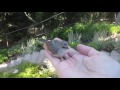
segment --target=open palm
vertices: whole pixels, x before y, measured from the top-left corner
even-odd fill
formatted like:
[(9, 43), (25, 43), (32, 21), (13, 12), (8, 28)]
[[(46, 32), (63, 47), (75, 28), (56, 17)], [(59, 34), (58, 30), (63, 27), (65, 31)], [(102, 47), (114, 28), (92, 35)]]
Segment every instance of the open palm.
[(59, 77), (64, 78), (105, 78), (116, 77), (120, 77), (120, 64), (114, 60), (110, 57), (90, 47), (83, 45), (79, 44), (76, 49), (77, 50), (75, 50), (71, 48), (68, 51), (65, 55), (64, 57), (66, 58), (65, 60), (61, 61), (60, 59), (53, 57), (47, 49), (47, 47), (45, 44), (44, 47), (46, 52), (46, 56), (48, 57), (55, 68), (57, 73)]

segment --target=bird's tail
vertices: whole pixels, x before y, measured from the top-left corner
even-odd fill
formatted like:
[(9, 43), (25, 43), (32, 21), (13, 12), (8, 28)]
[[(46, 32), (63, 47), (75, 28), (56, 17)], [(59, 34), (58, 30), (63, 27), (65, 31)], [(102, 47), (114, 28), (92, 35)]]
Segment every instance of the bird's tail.
[(42, 43), (45, 43), (47, 40), (41, 38), (37, 39)]

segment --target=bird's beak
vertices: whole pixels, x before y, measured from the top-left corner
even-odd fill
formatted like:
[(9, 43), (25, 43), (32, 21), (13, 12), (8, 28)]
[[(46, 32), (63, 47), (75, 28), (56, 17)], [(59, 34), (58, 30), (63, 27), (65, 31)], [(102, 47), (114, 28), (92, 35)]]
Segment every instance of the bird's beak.
[(69, 47), (66, 47), (66, 49), (69, 49)]

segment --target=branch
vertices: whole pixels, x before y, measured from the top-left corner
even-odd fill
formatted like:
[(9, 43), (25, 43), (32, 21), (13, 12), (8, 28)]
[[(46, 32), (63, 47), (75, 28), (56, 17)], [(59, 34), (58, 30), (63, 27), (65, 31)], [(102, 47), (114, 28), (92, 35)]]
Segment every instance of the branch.
[(25, 12), (24, 11), (25, 16), (30, 20), (35, 23), (37, 22), (31, 18), (30, 15)]

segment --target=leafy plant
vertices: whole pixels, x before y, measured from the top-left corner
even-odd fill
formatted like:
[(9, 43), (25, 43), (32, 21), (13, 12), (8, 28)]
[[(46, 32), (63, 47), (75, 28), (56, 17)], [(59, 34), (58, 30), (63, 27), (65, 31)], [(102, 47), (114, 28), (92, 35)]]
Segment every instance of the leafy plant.
[(100, 46), (93, 42), (91, 42), (86, 45), (94, 48), (97, 50), (100, 50)]
[(81, 40), (82, 35), (77, 33), (77, 30), (74, 34), (73, 31), (71, 31), (68, 35), (68, 42), (70, 43), (71, 42), (80, 43), (81, 42), (80, 38)]
[(113, 45), (116, 51), (117, 50), (119, 53), (120, 51), (120, 34), (116, 34), (114, 43), (113, 44)]
[(109, 51), (113, 50), (114, 46), (113, 48), (113, 44), (114, 40), (109, 36), (108, 37), (108, 32), (104, 30), (102, 31), (100, 31), (96, 32), (92, 41), (93, 43), (101, 47), (99, 48), (102, 50)]
[(8, 49), (8, 53), (9, 55), (13, 55), (22, 54), (23, 50), (21, 45), (20, 44), (16, 44), (18, 45), (15, 45)]
[(116, 25), (114, 25), (112, 24), (109, 30), (109, 31), (111, 34), (120, 33), (120, 26)]
[(71, 31), (76, 32), (77, 30), (77, 33), (81, 33), (82, 34), (81, 41), (86, 42), (87, 42), (91, 41), (93, 37), (95, 32), (106, 30), (108, 33), (109, 34), (117, 33), (120, 32), (120, 27), (116, 25), (107, 23), (105, 22), (94, 23), (92, 22), (89, 22), (85, 23), (76, 23), (72, 26), (70, 26), (63, 28), (57, 28), (53, 30), (53, 33), (52, 31), (50, 35), (49, 35), (51, 38), (58, 37), (65, 40), (69, 40), (67, 39), (68, 37), (67, 38), (68, 35)]
[(11, 74), (6, 72), (0, 73), (0, 78), (46, 78), (56, 75), (48, 69), (46, 68), (44, 68), (44, 70), (39, 69), (42, 67), (37, 64), (32, 64), (28, 62), (24, 62), (22, 63), (15, 68), (17, 68), (19, 72), (15, 74)]
[(81, 43), (81, 37), (82, 35), (77, 33), (77, 30), (74, 34), (73, 31), (71, 31), (68, 35), (68, 42), (71, 47), (74, 48), (78, 45), (77, 44)]
[(70, 47), (71, 47), (75, 49), (78, 44), (74, 42), (71, 42), (69, 43)]
[(120, 52), (120, 42), (116, 42), (113, 44), (115, 49), (116, 50)]
[(7, 60), (8, 58), (7, 53), (7, 49), (1, 49), (0, 52), (0, 64)]
[(37, 38), (37, 40), (35, 39), (31, 39), (29, 40), (28, 40), (26, 45), (24, 44), (22, 45), (23, 51), (23, 53), (25, 53), (29, 54), (33, 52), (34, 51), (39, 51), (41, 49), (37, 47), (39, 42)]

